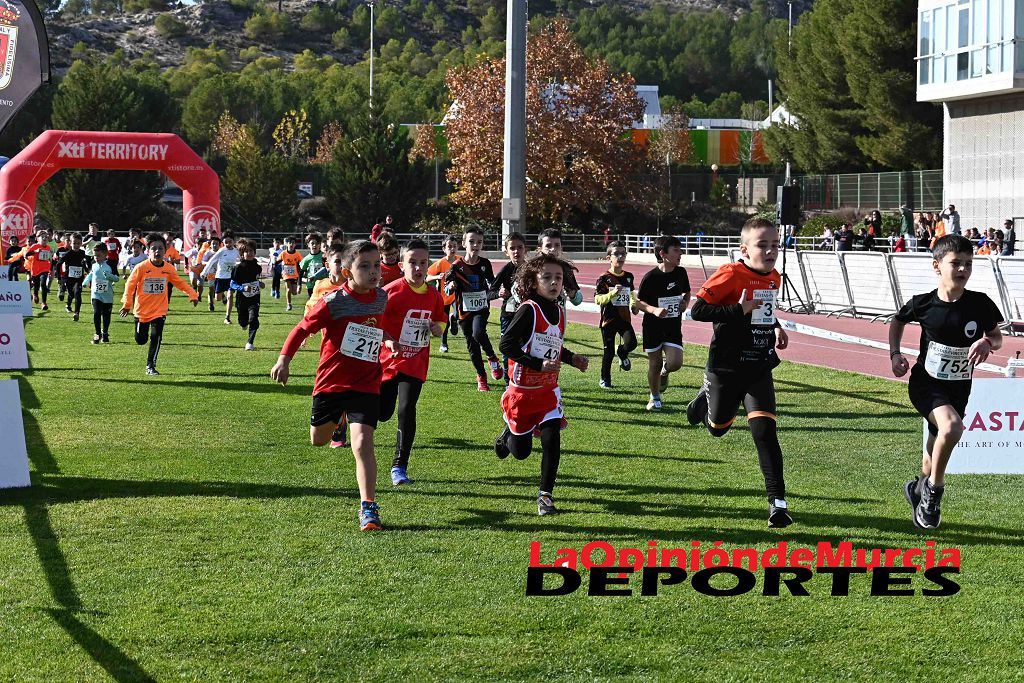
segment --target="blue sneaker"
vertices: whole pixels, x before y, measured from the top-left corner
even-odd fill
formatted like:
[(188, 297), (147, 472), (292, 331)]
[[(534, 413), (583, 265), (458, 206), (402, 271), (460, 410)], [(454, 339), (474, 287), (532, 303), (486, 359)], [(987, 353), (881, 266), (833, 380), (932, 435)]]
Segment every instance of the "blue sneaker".
[(379, 506), (374, 502), (363, 501), (361, 504), (361, 511), (359, 517), (361, 531), (382, 530), (382, 525), (379, 513)]
[(397, 486), (414, 483), (407, 475), (406, 469), (399, 467), (393, 467), (391, 470), (391, 478), (393, 486)]

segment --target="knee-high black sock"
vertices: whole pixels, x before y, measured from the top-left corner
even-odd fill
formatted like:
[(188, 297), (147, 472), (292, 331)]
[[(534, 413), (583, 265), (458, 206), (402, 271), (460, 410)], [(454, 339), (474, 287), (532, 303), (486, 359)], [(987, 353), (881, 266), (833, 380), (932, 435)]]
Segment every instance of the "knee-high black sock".
[(561, 419), (552, 419), (542, 424), (540, 437), (542, 448), (540, 490), (552, 494), (554, 487), (560, 461), (560, 441)]
[(764, 477), (767, 495), (770, 502), (777, 498), (785, 500), (785, 486), (783, 472), (783, 459), (781, 447), (778, 440), (776, 420), (765, 417), (756, 417), (747, 421), (758, 453), (759, 464)]

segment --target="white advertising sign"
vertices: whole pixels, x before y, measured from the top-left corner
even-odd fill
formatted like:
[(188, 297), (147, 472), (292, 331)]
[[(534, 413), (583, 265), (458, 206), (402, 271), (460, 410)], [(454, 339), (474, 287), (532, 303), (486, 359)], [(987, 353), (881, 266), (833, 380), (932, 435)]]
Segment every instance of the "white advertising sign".
[(32, 304), (29, 283), (26, 279), (12, 282), (5, 279), (0, 280), (0, 314), (15, 314), (27, 317), (33, 317)]
[(14, 380), (2, 380), (0, 384), (0, 425), (3, 435), (3, 448), (0, 448), (0, 489), (26, 487), (31, 485), (18, 381)]
[(0, 369), (10, 370), (15, 369), (25, 369), (29, 368), (23, 318), (17, 314), (0, 314)]
[[(1024, 379), (996, 378), (974, 379), (964, 422), (965, 431), (952, 455), (946, 471), (951, 474), (1024, 474)], [(927, 442), (927, 423), (924, 424), (924, 435)]]

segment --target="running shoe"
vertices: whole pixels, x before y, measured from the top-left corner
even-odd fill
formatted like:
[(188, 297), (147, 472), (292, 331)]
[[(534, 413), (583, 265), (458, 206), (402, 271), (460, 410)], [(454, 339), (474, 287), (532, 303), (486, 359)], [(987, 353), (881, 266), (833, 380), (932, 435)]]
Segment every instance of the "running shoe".
[(343, 415), (342, 419), (338, 426), (333, 433), (330, 445), (331, 448), (342, 448), (348, 446), (347, 435), (348, 426), (347, 415)]
[(245, 348), (245, 350), (250, 351), (256, 350), (254, 344), (250, 343), (246, 343)]
[(407, 475), (406, 469), (399, 467), (392, 467), (391, 472), (391, 479), (393, 486), (399, 486), (413, 483), (411, 479)]
[(43, 303), (41, 307), (41, 310), (44, 311), (48, 311), (49, 309), (47, 304), (45, 303)]
[(227, 317), (225, 317), (224, 322), (224, 324), (229, 325), (233, 324), (232, 323), (231, 319)]
[(667, 390), (669, 383), (669, 373), (662, 371), (660, 378), (660, 390), (663, 392)]
[(450, 348), (446, 345), (442, 344), (439, 348), (440, 353), (448, 353)]
[(478, 376), (477, 381), (477, 385), (478, 391), (485, 392), (489, 392), (490, 388), (487, 381), (485, 377), (481, 376)]
[(508, 432), (506, 428), (495, 440), (494, 445), (494, 449), (498, 459), (503, 460), (509, 456), (511, 452), (507, 445), (506, 438)]
[(496, 380), (502, 380), (504, 377), (504, 372), (499, 361), (495, 358), (488, 359), (489, 365), (491, 369), (491, 373), (492, 377)]
[(287, 304), (286, 309), (286, 311), (292, 311), (293, 309), (293, 308), (292, 304)]
[(379, 506), (374, 502), (363, 501), (361, 504), (361, 509), (359, 517), (360, 531), (382, 530), (382, 525), (379, 513)]
[(687, 419), (690, 425), (696, 425), (702, 423), (707, 415), (708, 411), (708, 396), (703, 386), (695, 398), (688, 404), (686, 409)]
[(94, 335), (92, 339), (92, 344), (97, 345), (100, 343), (101, 339), (100, 335)]
[(538, 513), (539, 516), (545, 516), (557, 513), (558, 511), (554, 504), (552, 494), (545, 492), (541, 492), (537, 499)]
[(916, 528), (922, 528), (917, 519), (916, 511), (921, 501), (920, 487), (921, 485), (921, 477), (920, 475), (914, 479), (909, 481), (904, 484), (904, 492), (907, 500), (911, 507), (911, 517)]
[(646, 406), (646, 410), (650, 411), (654, 411), (661, 410), (663, 406), (660, 398), (655, 398), (651, 397)]
[(624, 371), (630, 371), (632, 366), (631, 361), (628, 357), (623, 357), (625, 358), (620, 358), (620, 368)]
[(781, 499), (775, 499), (773, 503), (769, 503), (769, 509), (768, 528), (783, 528), (793, 524), (793, 520), (788, 511), (788, 506), (785, 500)]
[(941, 501), (944, 491), (944, 486), (934, 487), (926, 480), (920, 488), (920, 501), (915, 512), (916, 521), (922, 529), (935, 529), (939, 527), (941, 522)]
[(80, 318), (80, 314), (78, 313), (74, 313), (73, 316), (73, 321), (77, 322)]
[(603, 389), (608, 389), (612, 388), (612, 386), (611, 381), (607, 381), (603, 379), (599, 381), (599, 387)]
[(156, 369), (156, 368), (151, 366), (147, 366), (146, 370), (146, 374), (148, 375), (155, 376), (160, 374)]
[(453, 314), (449, 319), (449, 333), (454, 336), (458, 336), (459, 330), (458, 320), (457, 316)]
[[(65, 297), (65, 292), (61, 291), (60, 290), (58, 297), (60, 301), (64, 301)], [(70, 306), (68, 309), (70, 313)]]
[(110, 343), (109, 335), (105, 334), (103, 335), (102, 336), (102, 343), (106, 344)]
[[(67, 313), (72, 313), (72, 310), (69, 303), (69, 305), (66, 306), (65, 309)], [(63, 300), (63, 297), (61, 297), (61, 300)]]

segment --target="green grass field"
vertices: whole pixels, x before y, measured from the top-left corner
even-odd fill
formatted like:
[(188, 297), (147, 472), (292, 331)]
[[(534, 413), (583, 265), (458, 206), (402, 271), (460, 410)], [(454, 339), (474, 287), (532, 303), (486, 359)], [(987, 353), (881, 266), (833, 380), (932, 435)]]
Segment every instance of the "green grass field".
[[(706, 349), (691, 346), (661, 414), (645, 413), (644, 360), (630, 374), (614, 370), (615, 390), (597, 388), (598, 333), (593, 327), (571, 326), (568, 346), (594, 360), (590, 373), (562, 372), (569, 424), (555, 497), (564, 514), (546, 518), (536, 516), (539, 452), (524, 462), (496, 460), (491, 445), (500, 425), (499, 392), (477, 393), (461, 337), (452, 339), (453, 354), (435, 356), (419, 410), (419, 428), (409, 473), (416, 484), (393, 491), (386, 475), (394, 447), (394, 421), (378, 429), (382, 533), (359, 533), (352, 453), (308, 446), (309, 397), (316, 356), (309, 348), (296, 358), (289, 387), (275, 385), (267, 377), (284, 337), (299, 316), (266, 297), (256, 352), (245, 352), (243, 331), (176, 295), (156, 377), (144, 376), (145, 347), (135, 347), (129, 322), (115, 322), (110, 346), (91, 346), (91, 310), (74, 324), (59, 303), (27, 325), (32, 371), (0, 374), (20, 381), (34, 486), (0, 494), (0, 680), (387, 680), (392, 679), (591, 680), (1019, 680), (1024, 670), (1021, 574), (1024, 558), (1021, 476), (951, 476), (941, 529), (927, 537), (914, 531), (900, 486), (919, 464), (920, 425), (899, 383), (786, 363), (776, 371), (789, 499), (797, 525), (781, 531), (767, 529), (763, 483), (744, 421), (720, 441), (685, 425), (682, 408), (699, 382)], [(530, 541), (541, 540), (548, 562), (556, 549), (602, 539), (621, 547), (689, 547), (691, 541), (724, 541), (728, 548), (848, 540), (868, 548), (923, 547), (926, 537), (962, 551), (961, 593), (949, 598), (870, 598), (867, 577), (855, 577), (850, 597), (830, 597), (827, 576), (808, 583), (812, 597), (763, 597), (758, 589), (740, 597), (707, 597), (686, 584), (664, 588), (654, 597), (588, 597), (584, 588), (567, 597), (525, 597)]]

